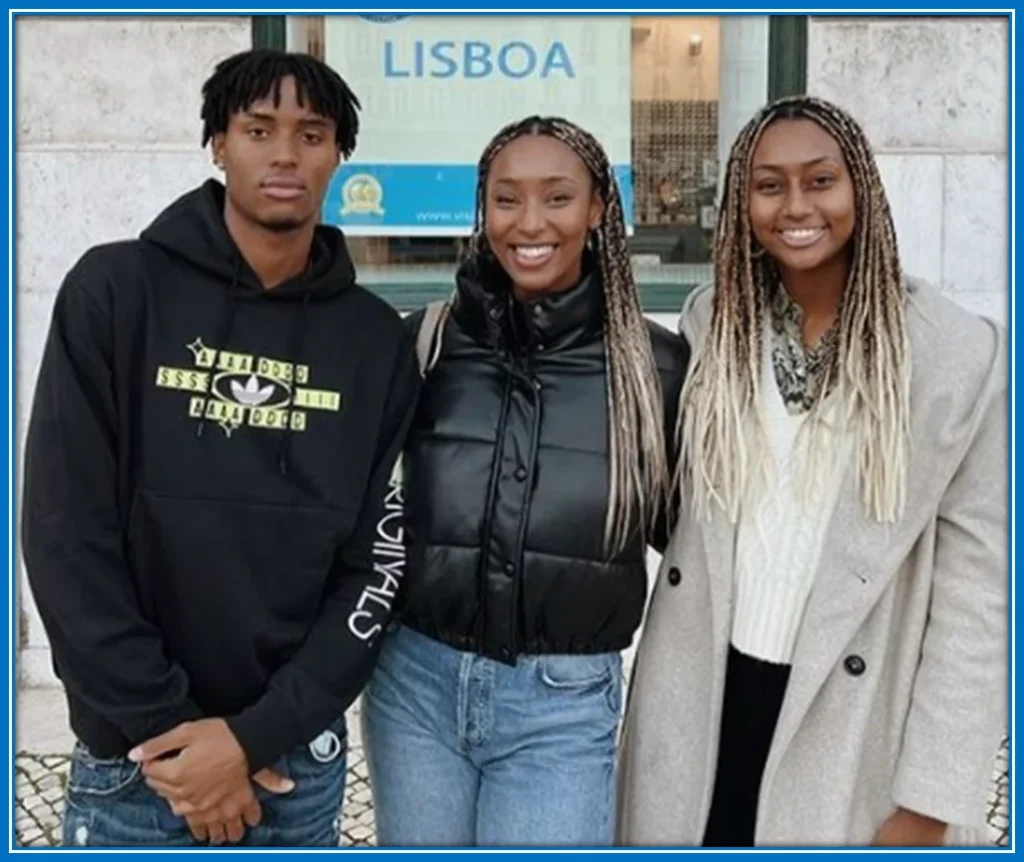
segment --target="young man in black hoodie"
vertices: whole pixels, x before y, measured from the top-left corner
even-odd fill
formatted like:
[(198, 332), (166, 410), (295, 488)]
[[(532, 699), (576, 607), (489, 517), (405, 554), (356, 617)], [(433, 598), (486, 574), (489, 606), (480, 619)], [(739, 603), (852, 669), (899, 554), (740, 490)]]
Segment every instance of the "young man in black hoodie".
[(76, 744), (68, 785), (65, 844), (176, 845), (198, 841), (301, 845), (336, 844), (345, 777), (344, 714), (369, 677), (402, 573), (401, 490), (392, 477), (420, 384), (413, 346), (396, 312), (359, 286), (340, 231), (317, 224), (323, 196), (340, 159), (355, 148), (359, 103), (337, 73), (309, 56), (256, 50), (224, 60), (203, 87), (203, 145), (209, 142), (226, 184), (210, 181), (172, 204), (137, 239), (93, 248), (73, 267), (58, 293), (26, 440), (22, 551), (67, 698)]

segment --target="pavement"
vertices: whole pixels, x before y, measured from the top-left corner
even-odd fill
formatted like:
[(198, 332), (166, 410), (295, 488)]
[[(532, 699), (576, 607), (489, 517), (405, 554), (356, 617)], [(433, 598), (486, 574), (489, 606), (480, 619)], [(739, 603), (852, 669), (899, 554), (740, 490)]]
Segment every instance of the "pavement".
[[(16, 728), (17, 750), (15, 761), (16, 783), (15, 841), (18, 846), (55, 846), (59, 844), (64, 801), (64, 791), (73, 739), (68, 727), (65, 698), (58, 688), (31, 688), (18, 691)], [(342, 846), (367, 847), (375, 845), (375, 824), (372, 800), (359, 726), (357, 702), (348, 716), (349, 739), (348, 772), (342, 812)], [(1009, 822), (1008, 798), (1009, 794), (1008, 748), (1005, 739), (996, 760), (989, 801), (987, 838), (995, 845), (1008, 846)]]

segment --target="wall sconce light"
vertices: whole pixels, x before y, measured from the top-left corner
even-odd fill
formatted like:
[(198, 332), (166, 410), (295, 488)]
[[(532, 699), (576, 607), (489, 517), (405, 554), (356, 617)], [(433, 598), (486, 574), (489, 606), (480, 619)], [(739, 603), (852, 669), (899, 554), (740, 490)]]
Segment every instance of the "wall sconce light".
[(703, 37), (698, 32), (690, 35), (688, 50), (689, 56), (696, 57), (701, 54), (703, 45)]

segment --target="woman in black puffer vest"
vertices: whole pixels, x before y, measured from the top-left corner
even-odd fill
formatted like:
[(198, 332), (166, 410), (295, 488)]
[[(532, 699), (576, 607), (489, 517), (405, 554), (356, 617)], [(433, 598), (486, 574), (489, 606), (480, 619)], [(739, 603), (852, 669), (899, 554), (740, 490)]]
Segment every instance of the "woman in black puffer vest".
[(620, 196), (607, 156), (592, 136), (563, 119), (532, 117), (501, 130), (481, 156), (477, 197), (479, 226), (458, 276), (453, 299), (440, 315), (420, 312), (408, 321), (426, 343), (437, 330), (420, 406), (404, 453), (408, 561), (400, 625), (389, 634), (365, 697), (364, 724), (380, 845), (610, 845), (614, 820), (613, 776), (622, 682), (620, 651), (629, 646), (642, 617), (647, 585), (645, 554), (671, 520), (668, 493), (674, 418), (689, 351), (680, 337), (644, 319), (630, 266)]

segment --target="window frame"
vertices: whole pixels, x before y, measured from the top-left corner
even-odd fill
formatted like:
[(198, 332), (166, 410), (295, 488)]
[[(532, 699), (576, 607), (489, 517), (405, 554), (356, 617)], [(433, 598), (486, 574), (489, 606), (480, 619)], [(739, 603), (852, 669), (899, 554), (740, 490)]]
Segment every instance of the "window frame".
[[(770, 101), (781, 96), (805, 93), (807, 50), (808, 16), (769, 15), (768, 76), (768, 94)], [(359, 282), (385, 299), (400, 311), (413, 311), (432, 301), (448, 298), (452, 290), (452, 281), (426, 281), (415, 279), (404, 279), (399, 275), (386, 281), (361, 277)], [(655, 274), (645, 275), (641, 269), (637, 274), (643, 308), (646, 313), (677, 313), (687, 295), (696, 285), (683, 283), (676, 279)], [(287, 16), (270, 14), (252, 16), (252, 43), (254, 48), (274, 48), (284, 50), (287, 44)]]

